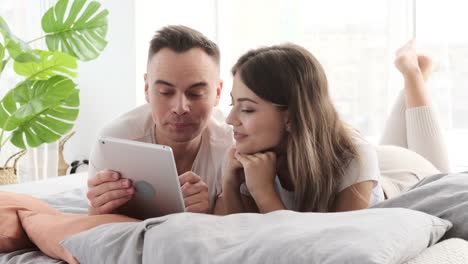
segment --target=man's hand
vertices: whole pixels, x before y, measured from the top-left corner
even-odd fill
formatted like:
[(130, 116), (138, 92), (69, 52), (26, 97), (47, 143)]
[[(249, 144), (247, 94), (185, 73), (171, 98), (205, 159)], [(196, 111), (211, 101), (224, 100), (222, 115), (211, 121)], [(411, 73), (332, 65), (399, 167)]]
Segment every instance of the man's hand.
[(182, 193), (184, 198), (185, 208), (187, 212), (202, 213), (209, 213), (209, 208), (208, 187), (201, 177), (197, 175), (192, 171), (188, 171), (188, 172), (181, 174), (179, 178)]
[(112, 213), (130, 200), (135, 192), (131, 180), (121, 178), (119, 173), (111, 171), (99, 171), (95, 177), (89, 178), (87, 183), (88, 187), (87, 197), (90, 203), (89, 213), (90, 215), (99, 214), (105, 214)]

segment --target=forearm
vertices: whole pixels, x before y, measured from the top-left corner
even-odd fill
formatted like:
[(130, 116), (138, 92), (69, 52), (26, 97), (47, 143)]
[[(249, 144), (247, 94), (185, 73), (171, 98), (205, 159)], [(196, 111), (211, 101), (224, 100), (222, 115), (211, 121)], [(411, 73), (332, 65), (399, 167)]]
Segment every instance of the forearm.
[(283, 203), (274, 189), (267, 189), (269, 190), (264, 190), (260, 192), (253, 194), (252, 195), (258, 208), (260, 213), (267, 213), (272, 212), (278, 210), (284, 210), (286, 209)]
[(236, 189), (224, 186), (223, 187), (223, 194), (222, 200), (224, 204), (225, 215), (226, 214), (230, 214), (241, 213), (246, 212), (245, 208), (243, 204), (239, 188)]

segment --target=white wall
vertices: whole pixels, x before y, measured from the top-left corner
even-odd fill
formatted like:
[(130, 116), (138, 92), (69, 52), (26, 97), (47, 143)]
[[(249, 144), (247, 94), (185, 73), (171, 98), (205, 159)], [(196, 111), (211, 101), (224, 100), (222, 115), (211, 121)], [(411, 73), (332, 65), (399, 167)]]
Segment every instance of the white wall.
[(108, 44), (106, 48), (97, 59), (93, 61), (80, 63), (79, 68), (79, 75), (77, 79), (81, 103), (79, 117), (74, 128), (76, 134), (66, 143), (64, 153), (66, 161), (69, 163), (77, 159), (87, 158), (100, 127), (105, 123), (134, 107), (136, 102), (135, 85), (135, 29), (134, 0), (121, 0), (117, 1), (107, 0), (101, 0), (102, 6), (108, 9), (109, 13), (108, 20), (108, 31), (107, 36)]
[(146, 71), (147, 54), (149, 42), (152, 38), (155, 32), (165, 26), (170, 25), (186, 25), (201, 32), (213, 41), (217, 42), (217, 33), (216, 0), (200, 0), (196, 1), (180, 0), (174, 0), (170, 1), (164, 0), (149, 0), (141, 1), (135, 1), (135, 13), (139, 15), (135, 17), (135, 40), (137, 44), (136, 55), (136, 103), (140, 104), (145, 102), (144, 93), (144, 81), (143, 76)]

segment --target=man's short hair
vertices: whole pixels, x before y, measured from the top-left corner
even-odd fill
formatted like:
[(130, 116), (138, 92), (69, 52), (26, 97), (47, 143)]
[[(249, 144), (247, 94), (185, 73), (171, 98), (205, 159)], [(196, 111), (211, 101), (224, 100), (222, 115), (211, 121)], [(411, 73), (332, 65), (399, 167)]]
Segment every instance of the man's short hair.
[(220, 52), (217, 44), (210, 40), (200, 32), (185, 26), (179, 25), (170, 25), (172, 26), (167, 26), (156, 32), (150, 43), (148, 54), (148, 61), (159, 51), (164, 48), (168, 48), (178, 53), (182, 53), (193, 48), (200, 48), (206, 52), (209, 56), (213, 57), (218, 65), (220, 64)]

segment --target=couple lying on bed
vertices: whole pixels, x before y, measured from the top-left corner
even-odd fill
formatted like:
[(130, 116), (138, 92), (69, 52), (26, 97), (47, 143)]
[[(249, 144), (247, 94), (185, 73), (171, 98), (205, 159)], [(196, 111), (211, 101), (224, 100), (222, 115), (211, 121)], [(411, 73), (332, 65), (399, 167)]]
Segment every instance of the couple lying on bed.
[[(409, 42), (397, 51), (395, 65), (404, 77), (404, 87), (389, 118), (379, 147), (368, 143), (360, 135), (341, 120), (330, 98), (325, 72), (315, 57), (304, 48), (293, 44), (279, 45), (252, 50), (241, 56), (232, 69), (234, 79), (231, 93), (232, 109), (225, 122), (220, 122), (213, 111), (219, 100), (223, 84), (219, 76), (220, 55), (217, 45), (198, 32), (184, 26), (170, 26), (162, 29), (155, 35), (150, 44), (145, 82), (145, 95), (148, 103), (125, 114), (104, 128), (100, 135), (167, 145), (173, 150), (187, 212), (223, 214), (246, 212), (266, 213), (277, 210), (286, 209), (304, 212), (335, 212), (363, 209), (397, 195), (426, 176), (449, 171), (449, 164), (441, 129), (424, 83), (434, 69), (430, 58), (417, 54), (414, 41)], [(90, 203), (90, 214), (104, 214), (114, 212), (131, 198), (135, 191), (130, 180), (121, 178), (117, 171), (94, 171), (91, 165), (87, 196)], [(93, 151), (90, 162), (99, 157)]]

